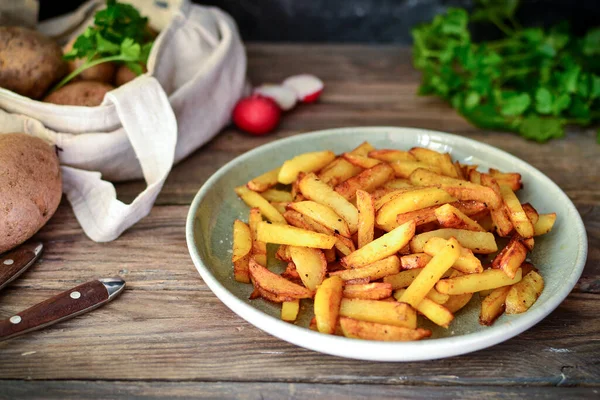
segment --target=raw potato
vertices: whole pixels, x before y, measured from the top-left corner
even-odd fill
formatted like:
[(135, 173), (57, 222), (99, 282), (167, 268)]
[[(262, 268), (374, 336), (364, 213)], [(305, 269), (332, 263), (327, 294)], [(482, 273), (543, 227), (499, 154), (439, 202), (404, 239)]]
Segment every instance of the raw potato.
[[(112, 84), (115, 75), (116, 67), (114, 63), (110, 62), (106, 62), (87, 69), (82, 72), (73, 79), (79, 80), (88, 80)], [(82, 58), (68, 61), (69, 74), (74, 71), (85, 63), (87, 59)], [(71, 51), (76, 38), (73, 38), (64, 48), (64, 53)]]
[(43, 101), (56, 104), (93, 107), (101, 104), (104, 98), (104, 95), (115, 88), (111, 85), (104, 83), (92, 81), (76, 81), (66, 85), (45, 97)]
[(42, 140), (26, 134), (0, 134), (0, 254), (24, 242), (34, 234), (52, 217), (60, 202), (62, 191), (62, 186), (59, 162), (54, 149)]

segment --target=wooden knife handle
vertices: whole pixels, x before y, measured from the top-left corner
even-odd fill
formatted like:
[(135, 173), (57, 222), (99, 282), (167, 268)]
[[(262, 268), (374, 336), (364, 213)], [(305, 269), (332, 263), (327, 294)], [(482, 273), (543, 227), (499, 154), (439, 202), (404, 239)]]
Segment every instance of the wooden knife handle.
[(38, 259), (41, 254), (44, 246), (38, 242), (33, 242), (31, 243), (27, 243), (10, 252), (5, 253), (0, 256), (0, 290), (19, 276), (33, 264)]
[(73, 317), (92, 310), (106, 303), (120, 293), (124, 287), (125, 283), (121, 278), (110, 278), (108, 279), (96, 280), (85, 283), (42, 302), (5, 320), (0, 321), (0, 341), (50, 325)]

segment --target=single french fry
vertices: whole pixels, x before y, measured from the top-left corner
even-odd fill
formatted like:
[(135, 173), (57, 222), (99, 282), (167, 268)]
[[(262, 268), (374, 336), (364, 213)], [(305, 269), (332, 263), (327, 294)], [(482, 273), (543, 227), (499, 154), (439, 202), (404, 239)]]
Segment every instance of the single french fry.
[(347, 223), (332, 209), (328, 206), (312, 201), (301, 201), (303, 202), (289, 203), (288, 208), (296, 211), (311, 218), (321, 224), (332, 230), (336, 233), (349, 238), (351, 235)]
[(257, 192), (264, 192), (269, 189), (276, 185), (278, 182), (277, 178), (279, 173), (280, 168), (276, 168), (261, 175), (249, 181), (246, 186), (251, 190)]
[(457, 178), (463, 180), (468, 180), (466, 175), (465, 175), (461, 166), (459, 162), (455, 160), (454, 164), (453, 164), (456, 171)]
[(286, 301), (282, 303), (281, 316), (281, 320), (288, 322), (292, 322), (296, 320), (298, 315), (299, 309), (299, 298), (291, 301)]
[(436, 173), (443, 173), (440, 167), (435, 165), (431, 165), (423, 162), (417, 161), (396, 161), (389, 164), (393, 169), (396, 177), (401, 178), (409, 178), (414, 171), (418, 169), (424, 169), (429, 170)]
[(513, 237), (506, 246), (506, 247), (501, 250), (492, 262), (492, 268), (499, 269), (503, 271), (509, 278), (514, 278), (514, 277), (521, 265), (525, 260), (527, 256), (527, 248), (518, 237)]
[(475, 231), (485, 232), (486, 230), (475, 221), (470, 218), (455, 207), (450, 204), (446, 204), (436, 208), (435, 213), (436, 217), (440, 226), (447, 228), (454, 228)]
[(363, 169), (359, 167), (353, 165), (343, 158), (339, 157), (332, 162), (327, 166), (323, 168), (319, 174), (319, 179), (330, 186), (334, 186), (360, 173)]
[(250, 275), (255, 286), (263, 290), (284, 298), (283, 301), (289, 301), (295, 299), (312, 298), (313, 292), (306, 288), (291, 282), (284, 278), (270, 271), (266, 268), (256, 262), (254, 258), (251, 258), (249, 264)]
[(357, 244), (360, 249), (361, 248), (373, 241), (374, 237), (375, 210), (373, 205), (373, 201), (369, 193), (361, 190), (356, 191), (356, 204), (359, 215), (358, 216)]
[(482, 174), (478, 171), (474, 169), (473, 169), (469, 171), (469, 181), (475, 184), (481, 185), (482, 184), (481, 179)]
[(511, 285), (518, 282), (522, 279), (522, 270), (518, 269), (514, 278), (509, 278), (503, 271), (496, 269), (486, 269), (483, 273), (477, 274), (471, 274), (459, 276), (453, 278), (443, 279), (438, 282), (435, 287), (440, 293), (454, 295), (479, 292), (479, 291), (493, 289), (504, 286)]
[(417, 253), (405, 255), (400, 258), (401, 264), (401, 270), (407, 270), (419, 268), (423, 268), (432, 258), (429, 254), (422, 252), (424, 253)]
[(359, 284), (351, 284), (344, 286), (343, 297), (348, 298), (354, 298), (374, 300), (379, 300), (390, 297), (392, 294), (392, 287), (390, 283), (373, 282), (375, 283)]
[(412, 184), (418, 186), (435, 186), (440, 188), (447, 192), (451, 195), (460, 200), (473, 200), (480, 201), (493, 208), (499, 207), (503, 199), (497, 195), (492, 189), (484, 186), (437, 174), (434, 172), (424, 169), (418, 169), (411, 173), (409, 178)]
[(261, 194), (266, 200), (272, 203), (275, 202), (282, 203), (289, 202), (293, 201), (293, 197), (290, 192), (274, 189), (268, 189), (261, 193)]
[(538, 220), (534, 226), (534, 236), (539, 236), (550, 232), (555, 222), (557, 217), (556, 213), (551, 213), (547, 214), (539, 214)]
[(415, 268), (413, 269), (405, 270), (393, 275), (390, 275), (383, 278), (383, 282), (391, 284), (394, 290), (408, 287), (416, 278), (424, 268)]
[(331, 276), (336, 275), (341, 277), (345, 281), (367, 278), (371, 281), (377, 280), (390, 275), (397, 274), (400, 270), (400, 262), (397, 256), (393, 255), (383, 259), (375, 261), (372, 263), (358, 268), (342, 270), (330, 273)]
[(300, 182), (299, 186), (302, 193), (305, 197), (316, 202), (327, 206), (331, 208), (347, 222), (351, 233), (352, 234), (357, 231), (358, 219), (358, 212), (355, 206), (338, 193), (334, 191), (331, 187), (317, 178), (316, 175), (308, 173)]
[[(513, 225), (509, 218), (508, 211), (503, 201), (497, 208), (490, 208), (490, 214), (499, 236), (506, 237), (513, 231)], [(502, 196), (498, 183), (490, 174), (481, 174), (481, 184), (493, 190), (498, 196)]]
[[(451, 312), (447, 308), (431, 299), (426, 296), (418, 304), (415, 308), (417, 311), (436, 324), (447, 329), (454, 317)], [(400, 301), (406, 289), (401, 289), (394, 292), (394, 297), (399, 301)]]
[(535, 271), (531, 271), (519, 282), (512, 286), (506, 297), (506, 314), (516, 314), (525, 312), (535, 303), (543, 290), (544, 286), (544, 279)]
[(479, 323), (483, 325), (489, 326), (504, 312), (505, 306), (505, 302), (507, 295), (511, 288), (511, 286), (506, 286), (494, 289), (491, 293), (484, 298), (481, 305), (481, 309), (479, 319)]
[(288, 202), (270, 202), (270, 203), (279, 213), (283, 215), (286, 212), (287, 208)]
[(418, 161), (423, 162), (427, 164), (436, 166), (440, 168), (442, 174), (454, 178), (458, 178), (458, 176), (455, 169), (450, 156), (448, 153), (440, 153), (436, 151), (430, 149), (419, 147), (415, 147), (411, 149), (410, 148), (409, 153), (413, 155)]
[(278, 174), (278, 182), (284, 184), (290, 184), (295, 181), (300, 172), (308, 173), (320, 170), (335, 159), (335, 154), (330, 151), (320, 151), (316, 152), (313, 152), (301, 154), (291, 159), (284, 162)]
[(238, 195), (249, 207), (254, 208), (258, 208), (261, 212), (264, 217), (270, 221), (275, 223), (286, 224), (285, 218), (278, 212), (276, 208), (272, 206), (269, 202), (258, 193), (252, 191), (245, 186), (241, 186), (234, 189)]
[(494, 253), (498, 250), (495, 238), (493, 234), (488, 232), (476, 232), (457, 229), (445, 228), (419, 234), (414, 236), (410, 243), (411, 252), (414, 253), (424, 252), (425, 243), (433, 237), (439, 237), (444, 239), (448, 239), (454, 236), (463, 247), (468, 248), (476, 254), (489, 254)]
[[(473, 252), (469, 249), (461, 246), (460, 255), (452, 266), (455, 269), (466, 274), (479, 273), (483, 272), (483, 267), (480, 260), (474, 256)], [(440, 252), (447, 243), (447, 240), (439, 237), (431, 237), (426, 243), (424, 247), (424, 252), (430, 256), (434, 256)]]
[(324, 253), (319, 249), (304, 247), (290, 246), (289, 249), (290, 255), (302, 282), (307, 288), (314, 291), (321, 283), (325, 277), (327, 269), (327, 262)]
[(349, 268), (358, 268), (369, 264), (395, 254), (408, 243), (414, 235), (415, 229), (415, 225), (414, 220), (400, 226), (367, 244), (365, 246), (342, 258), (341, 264)]
[(533, 225), (535, 225), (539, 219), (539, 214), (535, 208), (529, 203), (525, 203), (521, 205), (523, 209), (523, 210)]
[(400, 189), (414, 187), (407, 179), (396, 178), (398, 179), (393, 179), (387, 182), (382, 186), (385, 188), (396, 189)]
[(381, 163), (381, 161), (376, 159), (350, 153), (345, 153), (341, 155), (345, 160), (349, 162), (353, 165), (359, 167), (363, 169), (368, 169), (373, 167), (376, 165)]
[(460, 255), (461, 247), (459, 243), (455, 238), (451, 238), (446, 243), (443, 249), (435, 254), (429, 263), (425, 266), (423, 270), (409, 286), (401, 297), (399, 301), (407, 303), (416, 308), (427, 294), (436, 284), (446, 271), (453, 265)]
[(421, 188), (423, 189), (412, 190), (401, 194), (383, 205), (376, 214), (376, 224), (387, 230), (394, 229), (397, 225), (397, 215), (428, 207), (456, 201), (456, 199), (444, 191), (436, 188)]
[(450, 295), (448, 299), (444, 304), (444, 305), (450, 312), (454, 314), (461, 309), (467, 305), (470, 301), (474, 293), (467, 293), (460, 295)]
[(266, 243), (283, 244), (302, 247), (307, 247), (328, 249), (333, 247), (336, 241), (335, 237), (287, 225), (273, 224), (263, 221), (257, 225), (257, 239)]
[(375, 210), (378, 210), (387, 203), (396, 198), (406, 193), (420, 188), (412, 186), (404, 188), (396, 189), (377, 189), (387, 192), (385, 193), (377, 193), (373, 192), (373, 197), (376, 193), (378, 197), (374, 203)]
[(249, 213), (249, 226), (251, 231), (252, 239), (252, 254), (251, 256), (255, 258), (256, 262), (262, 265), (267, 266), (267, 254), (266, 243), (258, 239), (257, 230), (258, 224), (263, 221), (261, 211), (257, 208), (252, 208)]
[(314, 309), (317, 327), (318, 331), (322, 333), (333, 334), (336, 328), (342, 297), (344, 282), (338, 277), (334, 276), (326, 279), (323, 282), (317, 289), (314, 302)]
[(513, 191), (517, 191), (522, 188), (521, 175), (518, 173), (503, 173), (496, 169), (490, 168), (488, 173), (501, 185), (506, 185), (510, 187)]
[(370, 192), (383, 185), (384, 183), (393, 178), (393, 170), (388, 164), (380, 163), (371, 168), (366, 169), (357, 175), (335, 186), (335, 191), (337, 192), (349, 201), (353, 200), (355, 198), (357, 190), (363, 190), (367, 192)]
[(534, 236), (534, 232), (533, 225), (527, 216), (527, 215), (523, 209), (519, 200), (511, 188), (505, 185), (500, 185), (500, 191), (505, 204), (508, 210), (509, 218), (513, 224), (516, 232), (523, 238), (529, 238)]
[(340, 317), (340, 323), (341, 331), (345, 337), (358, 339), (382, 341), (413, 341), (422, 339), (431, 336), (431, 331), (422, 328), (412, 329), (396, 326), (357, 320), (352, 318)]
[(405, 303), (391, 302), (380, 300), (348, 299), (343, 297), (340, 306), (339, 313), (340, 317), (346, 317), (363, 321), (398, 326), (412, 329), (416, 329), (417, 324), (416, 313), (415, 309)]
[(382, 149), (380, 150), (373, 150), (368, 153), (368, 157), (390, 163), (396, 161), (418, 161), (413, 155), (406, 151), (390, 149)]
[(236, 281), (244, 283), (250, 283), (249, 270), (249, 263), (252, 247), (252, 238), (250, 229), (246, 223), (236, 219), (233, 226), (233, 251), (232, 260), (234, 267), (234, 277)]

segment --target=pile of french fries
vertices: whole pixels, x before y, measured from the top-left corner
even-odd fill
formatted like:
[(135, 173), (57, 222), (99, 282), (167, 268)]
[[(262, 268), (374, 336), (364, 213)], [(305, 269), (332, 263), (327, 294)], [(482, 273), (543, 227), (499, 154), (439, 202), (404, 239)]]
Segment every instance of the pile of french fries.
[[(543, 278), (526, 257), (534, 249), (534, 237), (550, 232), (556, 219), (556, 213), (540, 214), (529, 204), (522, 204), (514, 193), (522, 187), (520, 174), (490, 169), (488, 173), (479, 172), (476, 165), (466, 165), (452, 161), (450, 155), (419, 147), (407, 151), (388, 149), (377, 150), (366, 141), (353, 151), (337, 156), (330, 150), (302, 154), (284, 162), (282, 166), (257, 177), (234, 191), (250, 208), (248, 223), (236, 219), (233, 229), (233, 270), (236, 281), (254, 284), (252, 299), (260, 298), (282, 304), (281, 319), (292, 322), (297, 319), (301, 299), (314, 299), (314, 317), (309, 328), (323, 333), (370, 340), (399, 341), (417, 340), (430, 336), (432, 331), (417, 327), (417, 313), (443, 328), (448, 328), (457, 312), (467, 304), (476, 292), (483, 297), (479, 323), (490, 326), (503, 312), (510, 314), (526, 312), (534, 303), (544, 288)], [(279, 245), (275, 257), (288, 264), (285, 272), (278, 274), (271, 271), (267, 262), (267, 243)], [(498, 253), (498, 243), (507, 243)]]

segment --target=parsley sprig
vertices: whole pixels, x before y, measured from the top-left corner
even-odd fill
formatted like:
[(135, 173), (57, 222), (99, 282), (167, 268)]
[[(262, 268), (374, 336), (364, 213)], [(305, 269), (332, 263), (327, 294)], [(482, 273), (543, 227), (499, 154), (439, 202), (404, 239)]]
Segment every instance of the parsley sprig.
[(126, 64), (129, 69), (139, 75), (143, 73), (143, 67), (147, 62), (149, 54), (153, 44), (152, 38), (147, 29), (148, 18), (142, 16), (136, 8), (129, 4), (119, 2), (115, 0), (107, 0), (106, 8), (98, 11), (94, 17), (94, 24), (86, 29), (75, 41), (72, 49), (64, 55), (65, 60), (86, 59), (85, 63), (71, 73), (55, 86), (53, 90), (59, 89), (83, 71), (96, 65), (108, 62), (121, 62)]
[[(470, 16), (465, 9), (451, 8), (446, 14), (436, 16), (432, 22), (413, 28), (413, 65), (422, 72), (422, 82), (418, 93), (422, 95), (436, 95), (447, 101), (473, 124), (482, 128), (512, 131), (517, 132), (525, 138), (542, 142), (563, 136), (566, 124), (589, 125), (600, 120), (600, 28), (590, 29), (584, 37), (576, 37), (571, 34), (568, 24), (563, 23), (549, 29), (521, 27), (514, 16), (519, 0), (480, 0), (480, 6)], [(503, 34), (502, 39), (476, 43), (472, 39), (468, 26), (470, 22), (492, 22)], [(600, 144), (600, 129), (597, 138)]]

